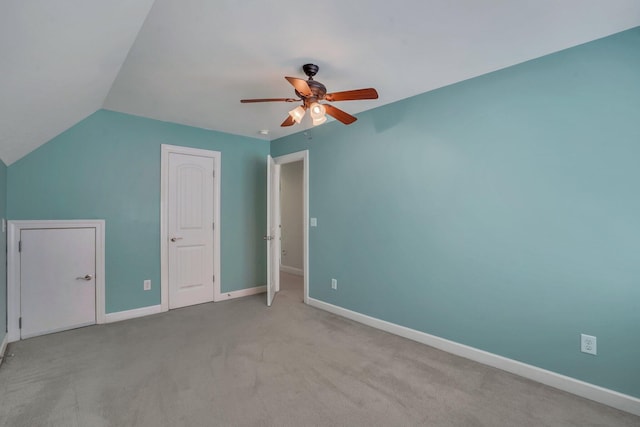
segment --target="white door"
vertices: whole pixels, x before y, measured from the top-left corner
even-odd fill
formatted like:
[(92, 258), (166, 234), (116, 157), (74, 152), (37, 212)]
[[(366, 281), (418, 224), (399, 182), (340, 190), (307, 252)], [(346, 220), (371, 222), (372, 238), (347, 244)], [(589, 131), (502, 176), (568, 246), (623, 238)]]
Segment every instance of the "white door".
[(169, 309), (213, 301), (214, 291), (214, 172), (214, 159), (210, 157), (173, 153), (169, 153), (168, 219), (168, 245)]
[(267, 305), (271, 306), (276, 294), (279, 290), (279, 281), (280, 275), (279, 271), (281, 246), (280, 219), (280, 165), (276, 164), (272, 157), (268, 155), (267, 174), (267, 234), (265, 238), (267, 245)]
[(20, 231), (20, 300), (21, 338), (27, 338), (48, 333), (71, 329), (96, 323), (96, 283), (95, 279), (96, 261), (96, 228), (65, 228), (63, 229), (29, 229)]

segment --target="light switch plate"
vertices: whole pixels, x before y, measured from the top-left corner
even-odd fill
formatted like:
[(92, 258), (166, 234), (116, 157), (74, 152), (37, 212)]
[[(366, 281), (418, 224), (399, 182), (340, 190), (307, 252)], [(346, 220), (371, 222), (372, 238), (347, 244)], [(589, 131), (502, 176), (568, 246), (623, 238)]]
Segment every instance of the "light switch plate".
[(313, 227), (317, 227), (317, 218), (310, 218), (310, 226)]

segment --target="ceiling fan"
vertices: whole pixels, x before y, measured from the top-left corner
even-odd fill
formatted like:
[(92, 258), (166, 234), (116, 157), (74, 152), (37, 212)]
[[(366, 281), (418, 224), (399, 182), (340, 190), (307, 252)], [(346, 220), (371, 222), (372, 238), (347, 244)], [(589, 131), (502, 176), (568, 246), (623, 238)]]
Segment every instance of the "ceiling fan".
[(296, 123), (300, 123), (305, 114), (306, 110), (310, 110), (310, 114), (314, 126), (324, 123), (327, 119), (325, 113), (347, 125), (355, 122), (357, 118), (329, 104), (321, 104), (320, 101), (326, 101), (330, 102), (339, 101), (357, 100), (378, 99), (378, 92), (373, 88), (369, 88), (328, 93), (325, 86), (321, 83), (313, 79), (320, 68), (314, 64), (306, 64), (301, 67), (309, 80), (292, 77), (284, 77), (294, 87), (297, 98), (275, 98), (253, 99), (242, 99), (240, 103), (275, 102), (295, 102), (302, 101), (302, 104), (289, 112), (289, 116), (282, 122), (281, 127), (291, 126)]

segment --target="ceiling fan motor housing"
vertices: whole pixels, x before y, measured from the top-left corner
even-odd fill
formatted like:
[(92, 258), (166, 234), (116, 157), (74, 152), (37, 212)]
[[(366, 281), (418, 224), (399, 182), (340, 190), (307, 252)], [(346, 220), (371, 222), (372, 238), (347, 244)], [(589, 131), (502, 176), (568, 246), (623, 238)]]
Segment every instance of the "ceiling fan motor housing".
[(325, 86), (321, 83), (317, 81), (313, 80), (309, 80), (307, 83), (312, 93), (312, 96), (306, 97), (297, 91), (295, 91), (296, 95), (305, 101), (310, 103), (318, 101), (324, 99), (327, 91)]

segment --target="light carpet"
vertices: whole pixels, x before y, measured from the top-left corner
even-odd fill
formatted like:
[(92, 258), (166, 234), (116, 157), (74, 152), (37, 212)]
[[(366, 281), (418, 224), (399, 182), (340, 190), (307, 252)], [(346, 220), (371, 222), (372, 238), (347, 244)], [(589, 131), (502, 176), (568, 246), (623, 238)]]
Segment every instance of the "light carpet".
[(15, 354), (0, 367), (0, 426), (36, 426), (454, 426), (640, 426), (639, 417), (404, 339), (302, 304), (302, 282), (295, 276), (283, 274), (282, 290), (271, 308), (266, 307), (264, 294), (219, 303), (205, 304), (113, 324), (93, 326), (12, 343), (7, 352)]

